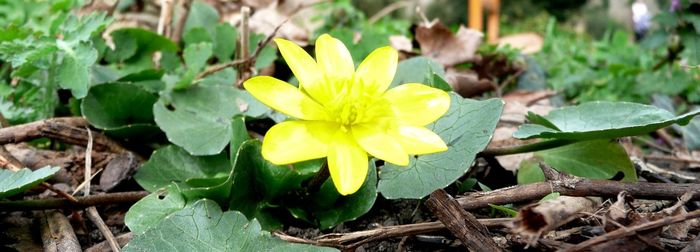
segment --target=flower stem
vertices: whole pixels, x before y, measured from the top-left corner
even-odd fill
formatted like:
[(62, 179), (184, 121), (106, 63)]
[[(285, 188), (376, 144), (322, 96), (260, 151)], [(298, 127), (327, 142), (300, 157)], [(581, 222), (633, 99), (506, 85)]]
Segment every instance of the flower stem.
[(305, 187), (308, 193), (309, 192), (314, 192), (319, 190), (321, 186), (330, 176), (330, 174), (327, 161), (325, 161), (316, 175), (309, 180)]
[(489, 148), (482, 151), (479, 155), (484, 156), (499, 156), (531, 152), (538, 151), (555, 148), (574, 143), (578, 142), (577, 140), (555, 139), (553, 140), (546, 140), (528, 144), (509, 146)]

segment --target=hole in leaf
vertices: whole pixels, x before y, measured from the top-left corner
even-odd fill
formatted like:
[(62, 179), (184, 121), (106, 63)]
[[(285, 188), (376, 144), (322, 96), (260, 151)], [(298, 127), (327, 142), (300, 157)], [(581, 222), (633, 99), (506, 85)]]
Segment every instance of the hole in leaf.
[(167, 110), (171, 111), (175, 111), (175, 107), (171, 104), (168, 104), (165, 106)]

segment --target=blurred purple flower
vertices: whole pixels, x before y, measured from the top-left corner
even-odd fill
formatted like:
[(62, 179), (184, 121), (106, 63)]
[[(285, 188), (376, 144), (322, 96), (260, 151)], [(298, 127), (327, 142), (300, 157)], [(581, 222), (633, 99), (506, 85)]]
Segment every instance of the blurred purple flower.
[(680, 8), (680, 0), (671, 0), (671, 4), (669, 10), (669, 12), (674, 12), (679, 10)]

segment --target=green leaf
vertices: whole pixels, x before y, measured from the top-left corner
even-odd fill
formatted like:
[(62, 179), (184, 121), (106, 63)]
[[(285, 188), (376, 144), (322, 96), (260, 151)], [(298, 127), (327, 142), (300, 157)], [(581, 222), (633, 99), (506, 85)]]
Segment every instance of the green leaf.
[[(683, 125), (687, 124), (695, 115), (700, 114), (700, 109), (676, 117), (668, 111), (653, 106), (626, 102), (589, 102), (576, 106), (566, 107), (551, 111), (547, 116), (541, 116), (539, 124), (523, 124), (512, 136), (522, 139), (541, 138), (551, 138), (581, 140), (596, 139), (606, 139), (645, 134), (671, 125), (675, 123)], [(543, 126), (550, 124), (558, 129)]]
[(248, 221), (244, 215), (236, 211), (222, 212), (220, 208), (215, 202), (206, 199), (198, 201), (192, 205), (167, 216), (164, 220), (143, 234), (135, 236), (124, 248), (124, 252), (141, 251), (166, 251), (170, 252), (189, 251), (280, 251), (288, 252), (299, 251), (337, 251), (331, 248), (315, 247), (308, 245), (288, 243), (274, 237), (268, 232), (262, 230), (257, 220)]
[(240, 211), (250, 218), (258, 218), (266, 229), (275, 227), (269, 225), (276, 222), (263, 215), (266, 208), (281, 197), (286, 196), (295, 197), (292, 192), (297, 189), (301, 188), (301, 182), (313, 176), (320, 168), (322, 163), (318, 160), (307, 161), (291, 165), (275, 165), (264, 159), (261, 155), (261, 142), (257, 140), (250, 140), (242, 144), (238, 151), (233, 173), (235, 174), (233, 182), (237, 191), (231, 195), (230, 206), (232, 210)]
[(152, 94), (137, 86), (132, 84), (109, 83), (92, 87), (87, 95), (81, 102), (81, 112), (90, 124), (100, 129), (107, 130), (116, 130), (135, 125), (149, 126), (155, 126), (153, 119), (153, 113), (151, 109), (143, 109), (146, 108), (151, 108), (157, 99), (156, 95)]
[(541, 199), (540, 199), (539, 203), (545, 202), (551, 200), (558, 198), (560, 195), (560, 193), (558, 192), (553, 192), (549, 194), (548, 194)]
[(615, 176), (619, 171), (625, 175), (622, 181), (633, 182), (637, 181), (636, 171), (626, 152), (622, 146), (615, 141), (605, 139), (603, 140), (597, 140), (580, 142), (544, 151), (535, 152), (535, 156), (540, 157), (547, 164), (556, 170), (577, 176), (594, 179), (609, 179)]
[(679, 34), (681, 38), (682, 42), (685, 47), (681, 54), (687, 59), (689, 65), (696, 65), (700, 64), (700, 35), (694, 31), (686, 31)]
[(197, 71), (197, 72), (203, 69), (206, 64), (208, 59), (212, 56), (213, 51), (213, 47), (211, 43), (204, 42), (204, 43), (191, 44), (186, 47), (183, 53), (183, 57), (186, 64), (188, 68)]
[(383, 196), (390, 199), (399, 198), (422, 198), (438, 188), (443, 188), (452, 183), (468, 171), (476, 155), (485, 148), (491, 138), (503, 108), (503, 101), (499, 99), (480, 101), (465, 99), (454, 93), (450, 93), (452, 99), (450, 108), (446, 115), (427, 127), (439, 135), (445, 142), (450, 149), (444, 152), (419, 156), (415, 158), (411, 157), (410, 164), (406, 167), (387, 164), (382, 168), (380, 173), (379, 190)]
[(450, 92), (448, 91), (453, 91), (452, 87), (450, 86), (448, 82), (444, 80), (441, 76), (437, 74), (433, 74), (433, 78), (431, 82), (426, 84), (432, 87), (445, 91)]
[[(255, 61), (255, 69), (261, 69), (268, 66), (272, 64), (276, 58), (277, 54), (277, 49), (269, 44), (267, 44), (260, 52)], [(251, 35), (249, 49), (251, 56), (258, 47), (258, 45), (267, 37), (264, 35), (255, 33)]]
[(213, 178), (230, 172), (231, 168), (229, 162), (224, 154), (209, 156), (193, 156), (177, 146), (169, 145), (155, 151), (147, 162), (143, 164), (134, 177), (139, 184), (146, 190), (150, 192), (154, 192), (158, 189), (170, 185), (174, 182), (180, 185), (185, 186), (184, 182), (193, 178)]
[(530, 159), (526, 159), (521, 162), (517, 171), (517, 184), (521, 185), (547, 181), (544, 174), (539, 166), (539, 164), (542, 160), (538, 158), (532, 158)]
[(399, 62), (395, 76), (389, 88), (402, 84), (409, 83), (420, 83), (435, 87), (442, 84), (434, 84), (435, 76), (436, 76), (444, 80), (445, 74), (443, 67), (437, 63), (423, 56), (415, 57)]
[(489, 205), (490, 207), (507, 215), (511, 217), (516, 217), (518, 214), (518, 212), (508, 207), (498, 205), (490, 204)]
[(215, 8), (210, 5), (199, 0), (193, 2), (187, 17), (184, 27), (184, 34), (187, 34), (190, 30), (198, 27), (203, 28), (211, 35), (215, 34), (216, 25), (218, 24), (220, 19), (219, 14)]
[(245, 110), (250, 109), (249, 103), (245, 93), (231, 86), (193, 86), (187, 89), (171, 92), (171, 102), (168, 106), (163, 98), (154, 104), (153, 108), (155, 120), (158, 126), (164, 131), (171, 142), (182, 147), (193, 155), (213, 155), (221, 152), (229, 142), (232, 136), (231, 119), (234, 115), (241, 114), (241, 103), (246, 103)]
[(186, 33), (184, 35), (183, 40), (186, 46), (188, 46), (192, 44), (208, 42), (208, 43), (212, 43), (214, 42), (211, 35), (208, 32), (208, 31), (201, 27), (196, 27), (191, 29)]
[[(244, 142), (250, 139), (245, 123), (245, 118), (242, 116), (235, 116), (232, 120), (231, 125), (232, 123), (232, 136), (229, 147), (230, 158), (231, 162), (235, 162), (235, 156), (240, 148)], [(236, 164), (231, 164), (234, 165)]]
[(110, 34), (115, 45), (115, 50), (106, 50), (105, 55), (105, 59), (111, 63), (130, 63), (123, 65), (124, 71), (132, 73), (154, 68), (152, 57), (152, 53), (158, 51), (162, 51), (165, 59), (165, 54), (178, 51), (178, 47), (174, 42), (169, 39), (149, 30), (138, 28), (125, 28), (114, 31)]
[(218, 24), (215, 28), (216, 34), (214, 40), (214, 54), (220, 62), (226, 62), (230, 60), (235, 52), (237, 39), (237, 33), (236, 29), (227, 23)]
[(690, 123), (682, 128), (682, 133), (684, 142), (687, 148), (692, 150), (696, 150), (700, 149), (700, 118), (694, 118)]
[(63, 40), (70, 44), (74, 44), (89, 41), (92, 35), (95, 34), (105, 28), (111, 22), (111, 18), (107, 18), (105, 13), (94, 12), (79, 18), (74, 15), (69, 15), (67, 19), (60, 24), (59, 30), (63, 37)]
[(61, 87), (66, 89), (70, 89), (73, 96), (77, 98), (82, 98), (86, 96), (90, 85), (90, 66), (97, 60), (97, 50), (86, 44), (81, 44), (74, 48), (58, 45), (65, 52), (63, 60), (58, 69), (59, 73), (58, 82)]
[(130, 231), (138, 235), (142, 234), (162, 221), (167, 216), (182, 209), (187, 205), (185, 199), (173, 184), (166, 189), (159, 190), (150, 194), (137, 202), (133, 205), (131, 207), (124, 217), (124, 223), (128, 226)]
[(0, 199), (6, 198), (23, 192), (37, 185), (50, 177), (61, 169), (58, 167), (50, 167), (46, 166), (35, 171), (26, 168), (22, 169), (17, 172), (14, 172), (7, 169), (0, 169)]
[(331, 179), (328, 179), (322, 186), (320, 190), (313, 198), (332, 198), (333, 200), (312, 206), (311, 212), (317, 219), (319, 227), (321, 230), (329, 229), (344, 222), (354, 220), (370, 211), (377, 197), (377, 175), (374, 160), (369, 161), (369, 170), (368, 175), (361, 188), (356, 192), (348, 196), (341, 196), (337, 191)]

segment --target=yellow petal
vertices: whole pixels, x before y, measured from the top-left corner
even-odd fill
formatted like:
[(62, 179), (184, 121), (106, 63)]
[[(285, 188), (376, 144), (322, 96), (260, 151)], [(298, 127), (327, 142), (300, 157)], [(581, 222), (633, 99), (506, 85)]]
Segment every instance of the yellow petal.
[(351, 80), (354, 73), (354, 64), (350, 53), (343, 43), (339, 40), (327, 34), (323, 34), (316, 40), (315, 49), (317, 61), (319, 65), (323, 70), (326, 75), (327, 80)]
[(283, 81), (267, 76), (257, 76), (245, 81), (243, 85), (254, 97), (266, 105), (289, 116), (306, 120), (323, 120), (327, 117), (323, 107), (311, 99), (295, 87)]
[(312, 98), (319, 102), (323, 103), (324, 101), (316, 98), (322, 98), (328, 96), (323, 89), (326, 81), (321, 67), (317, 63), (306, 51), (292, 42), (284, 39), (277, 38), (275, 41), (279, 49), (281, 54), (299, 82), (301, 89), (308, 93)]
[(388, 134), (386, 130), (378, 123), (373, 124), (367, 123), (369, 124), (361, 124), (352, 126), (352, 132), (353, 136), (359, 145), (370, 154), (375, 157), (394, 164), (402, 166), (406, 166), (409, 162), (408, 155), (404, 150), (400, 142), (392, 136)]
[(347, 195), (355, 193), (361, 187), (365, 180), (368, 172), (368, 159), (367, 154), (355, 141), (349, 134), (339, 131), (333, 138), (328, 150), (328, 165), (331, 178), (336, 188), (341, 195)]
[(328, 122), (318, 121), (285, 121), (270, 128), (263, 139), (262, 152), (263, 157), (276, 165), (289, 164), (302, 161), (326, 157), (328, 153), (328, 144), (339, 127), (337, 124)]
[(355, 77), (355, 81), (363, 84), (367, 92), (374, 94), (384, 92), (390, 85), (394, 77), (396, 71), (398, 60), (398, 52), (390, 46), (375, 49), (358, 67)]
[(402, 145), (405, 151), (410, 155), (428, 154), (445, 151), (449, 149), (439, 135), (426, 128), (406, 125), (399, 126), (395, 136)]
[(435, 121), (446, 113), (450, 105), (450, 95), (444, 91), (421, 84), (415, 83), (408, 83), (391, 89), (384, 94), (384, 98), (390, 102), (395, 113), (399, 120), (414, 126), (424, 126)]
[(323, 78), (322, 72), (314, 59), (302, 48), (290, 41), (276, 37), (275, 41), (281, 54), (292, 71), (299, 81), (299, 82), (304, 84), (311, 83), (321, 82)]

